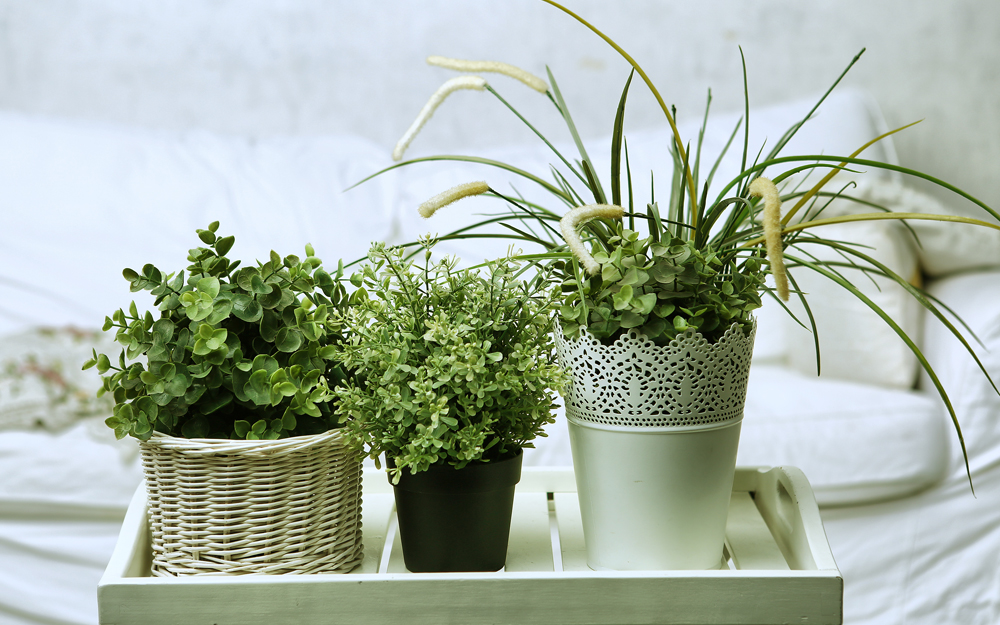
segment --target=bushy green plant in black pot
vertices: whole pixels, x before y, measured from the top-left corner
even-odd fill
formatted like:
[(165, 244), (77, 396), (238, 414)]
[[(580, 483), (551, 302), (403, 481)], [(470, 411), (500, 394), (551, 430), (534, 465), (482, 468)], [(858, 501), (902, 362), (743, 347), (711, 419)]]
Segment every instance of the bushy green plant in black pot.
[(227, 257), (235, 237), (217, 235), (218, 221), (196, 232), (205, 246), (189, 250), (187, 272), (166, 273), (148, 263), (140, 271), (123, 270), (132, 292), (150, 291), (158, 311), (140, 313), (135, 303), (108, 316), (103, 327), (124, 347), (116, 359), (95, 351), (83, 368), (96, 367), (104, 383), (100, 392), (114, 397), (113, 413), (106, 421), (119, 439), (130, 435), (140, 441), (152, 529), (154, 574), (343, 572), (352, 569), (362, 558), (360, 513), (361, 457), (345, 443), (335, 411), (333, 386), (350, 376), (333, 358), (341, 336), (329, 322), (331, 312), (350, 304), (339, 270), (331, 277), (308, 244), (305, 258), (271, 252), (269, 259), (247, 267)]
[(522, 453), (553, 419), (553, 391), (562, 389), (568, 377), (556, 362), (552, 337), (554, 293), (543, 274), (522, 281), (520, 265), (506, 258), (485, 264), (485, 271), (459, 270), (453, 257), (432, 264), (429, 245), (421, 266), (403, 258), (402, 251), (377, 244), (370, 251), (368, 264), (351, 278), (357, 287), (353, 305), (335, 315), (345, 329), (346, 340), (336, 348), (341, 364), (359, 373), (336, 389), (338, 414), (348, 418), (343, 429), (351, 444), (366, 448), (377, 463), (384, 454), (395, 493), (405, 565), (411, 571), (495, 571), (504, 567), (515, 483), (519, 482)]

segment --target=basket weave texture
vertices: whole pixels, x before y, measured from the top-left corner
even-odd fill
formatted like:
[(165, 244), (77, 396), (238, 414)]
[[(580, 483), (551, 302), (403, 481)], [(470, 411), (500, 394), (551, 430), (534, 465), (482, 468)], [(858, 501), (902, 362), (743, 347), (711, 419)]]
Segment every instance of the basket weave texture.
[(361, 462), (358, 454), (347, 450), (339, 430), (272, 441), (185, 439), (156, 434), (140, 445), (149, 505), (153, 575), (166, 577), (199, 574), (294, 574), (349, 572), (363, 559), (361, 523)]

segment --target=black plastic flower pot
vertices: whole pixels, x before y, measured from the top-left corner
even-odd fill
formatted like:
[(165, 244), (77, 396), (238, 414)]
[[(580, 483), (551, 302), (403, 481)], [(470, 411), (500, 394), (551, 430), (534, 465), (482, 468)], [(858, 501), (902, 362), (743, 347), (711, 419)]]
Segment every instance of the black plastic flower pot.
[(515, 488), (521, 476), (522, 453), (519, 449), (514, 457), (494, 462), (470, 464), (460, 470), (448, 465), (433, 465), (426, 471), (415, 474), (404, 471), (394, 489), (399, 530), (405, 566), (410, 572), (452, 572), (497, 571), (505, 566)]

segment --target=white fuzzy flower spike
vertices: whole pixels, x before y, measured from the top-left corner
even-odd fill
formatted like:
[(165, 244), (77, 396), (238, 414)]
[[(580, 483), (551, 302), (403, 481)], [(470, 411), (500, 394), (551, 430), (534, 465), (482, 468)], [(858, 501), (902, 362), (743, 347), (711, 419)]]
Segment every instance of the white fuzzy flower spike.
[(573, 208), (560, 221), (560, 230), (572, 253), (580, 261), (588, 275), (596, 275), (600, 270), (600, 265), (586, 249), (578, 231), (579, 226), (585, 222), (595, 218), (618, 219), (624, 215), (624, 209), (618, 205), (593, 204)]
[(458, 90), (467, 89), (483, 90), (486, 85), (485, 79), (477, 76), (461, 76), (446, 81), (431, 97), (421, 110), (416, 119), (395, 146), (392, 156), (394, 161), (399, 161), (413, 139), (438, 107), (448, 95)]
[(426, 60), (428, 64), (462, 72), (490, 72), (499, 73), (515, 79), (523, 83), (529, 87), (541, 93), (546, 93), (549, 87), (546, 81), (522, 69), (506, 63), (494, 61), (475, 61), (449, 58), (440, 56), (429, 56)]
[(749, 189), (751, 197), (760, 197), (764, 199), (764, 206), (762, 220), (767, 255), (771, 266), (771, 272), (774, 277), (778, 295), (784, 302), (789, 300), (789, 286), (783, 258), (781, 215), (780, 211), (781, 203), (776, 185), (770, 179), (763, 177), (758, 177), (751, 182)]
[(484, 181), (476, 181), (458, 185), (427, 200), (418, 207), (418, 211), (421, 216), (425, 218), (430, 218), (436, 211), (445, 206), (464, 198), (485, 193), (490, 190), (488, 184)]

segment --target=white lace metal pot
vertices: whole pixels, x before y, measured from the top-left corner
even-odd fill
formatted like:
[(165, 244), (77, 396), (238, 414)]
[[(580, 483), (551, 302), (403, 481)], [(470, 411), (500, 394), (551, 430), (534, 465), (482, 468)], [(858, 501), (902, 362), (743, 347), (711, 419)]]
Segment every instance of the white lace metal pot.
[(565, 400), (589, 565), (594, 570), (712, 569), (720, 568), (755, 330), (747, 336), (736, 323), (713, 345), (695, 331), (684, 332), (668, 345), (658, 346), (634, 330), (611, 345), (603, 345), (584, 330), (576, 340), (567, 340), (557, 327), (556, 342), (560, 363), (573, 374)]
[(156, 434), (140, 445), (148, 497), (152, 550), (152, 573), (160, 577), (200, 574), (293, 574), (348, 572), (361, 562), (363, 555), (361, 523), (361, 462), (358, 455), (347, 450), (339, 430), (322, 434), (267, 441), (185, 439)]

